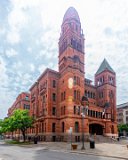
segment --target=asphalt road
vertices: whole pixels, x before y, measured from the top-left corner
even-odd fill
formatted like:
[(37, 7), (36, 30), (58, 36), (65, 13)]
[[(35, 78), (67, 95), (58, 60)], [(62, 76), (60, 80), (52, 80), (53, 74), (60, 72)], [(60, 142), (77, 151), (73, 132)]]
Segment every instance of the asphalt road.
[[(87, 155), (79, 154), (75, 154), (63, 152), (58, 151), (48, 150), (46, 148), (40, 147), (24, 147), (12, 145), (8, 145), (0, 143), (0, 160), (67, 160), (65, 159), (70, 160), (116, 160), (115, 158), (102, 157), (98, 156)], [(120, 159), (116, 159), (118, 160)]]

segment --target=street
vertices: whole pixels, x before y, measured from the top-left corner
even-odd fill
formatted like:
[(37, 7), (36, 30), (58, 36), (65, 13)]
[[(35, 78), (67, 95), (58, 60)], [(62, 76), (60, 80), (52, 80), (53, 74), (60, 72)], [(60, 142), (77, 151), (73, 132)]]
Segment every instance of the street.
[(64, 159), (73, 160), (91, 160), (119, 160), (116, 158), (112, 158), (97, 156), (88, 155), (75, 153), (70, 153), (61, 151), (53, 150), (49, 150), (44, 147), (38, 147), (22, 146), (10, 145), (2, 143), (0, 143), (0, 160), (66, 160)]

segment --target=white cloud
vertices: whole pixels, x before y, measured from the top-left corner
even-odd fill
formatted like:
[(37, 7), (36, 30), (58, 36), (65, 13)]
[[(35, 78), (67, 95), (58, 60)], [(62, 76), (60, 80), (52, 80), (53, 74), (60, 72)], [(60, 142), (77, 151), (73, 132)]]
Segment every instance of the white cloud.
[[(15, 62), (12, 66), (12, 69), (15, 70), (20, 71), (23, 66), (22, 62), (20, 61)], [(19, 73), (19, 72), (18, 71), (18, 73)]]
[[(39, 5), (41, 3), (42, 0), (11, 0), (11, 3), (14, 5), (15, 8), (23, 9), (23, 8), (25, 9), (29, 7), (34, 7)], [(45, 1), (43, 0), (43, 1)]]
[(8, 21), (9, 25), (11, 28), (11, 30), (16, 31), (18, 31), (22, 28), (27, 24), (27, 18), (28, 18), (24, 11), (19, 9), (13, 8), (13, 9), (8, 16)]
[(13, 57), (19, 54), (12, 48), (8, 50), (6, 50), (6, 54), (8, 58)]
[(7, 84), (8, 81), (8, 75), (6, 73), (7, 69), (6, 68), (6, 62), (2, 59), (4, 58), (0, 57), (0, 83), (1, 85), (0, 86), (4, 85), (5, 87), (8, 83)]
[(33, 72), (35, 71), (35, 67), (34, 64), (30, 64), (29, 67), (30, 65), (30, 71)]
[(10, 30), (7, 35), (7, 41), (11, 44), (19, 43), (21, 39), (20, 35), (21, 33), (20, 34), (21, 29), (22, 29), (26, 26), (28, 21), (28, 17), (24, 10), (21, 9), (23, 8), (19, 8), (14, 5), (16, 4), (13, 4), (13, 7), (11, 11), (8, 15), (8, 19), (9, 29)]
[(29, 53), (32, 53), (32, 48), (30, 47), (28, 47), (27, 50)]
[(20, 34), (19, 33), (14, 31), (10, 31), (9, 33), (8, 31), (7, 37), (7, 41), (11, 44), (16, 44), (20, 42), (21, 38), (20, 39)]
[(40, 73), (41, 75), (43, 73), (46, 68), (47, 68), (49, 67), (43, 64), (39, 66), (38, 70)]
[[(9, 100), (8, 101), (5, 108), (10, 107), (9, 104), (15, 100), (15, 96), (28, 87), (29, 88), (30, 81), (32, 82), (36, 81), (35, 74), (37, 77), (38, 71), (42, 74), (42, 72), (48, 67), (57, 70), (58, 66), (57, 59), (58, 61), (58, 43), (60, 32), (61, 25), (63, 17), (65, 12), (69, 6), (74, 6), (78, 12), (81, 20), (81, 25), (85, 34), (85, 67), (86, 77), (93, 78), (96, 71), (104, 58), (106, 57), (108, 61), (112, 67), (117, 73), (117, 91), (118, 103), (121, 103), (127, 101), (128, 97), (125, 96), (128, 91), (126, 86), (128, 85), (127, 76), (128, 67), (127, 63), (128, 37), (128, 14), (127, 10), (128, 6), (128, 0), (110, 0), (112, 1), (104, 0), (84, 0), (86, 1), (81, 0), (77, 1), (78, 0), (69, 0), (71, 1), (63, 0), (56, 0), (56, 2), (47, 0), (10, 0), (11, 5), (5, 14), (4, 19), (0, 18), (0, 21), (3, 22), (0, 28), (0, 35), (6, 36), (4, 40), (2, 37), (0, 42), (2, 47), (0, 54), (2, 56), (0, 60), (2, 64), (0, 70), (0, 95), (1, 97), (0, 106), (4, 105), (5, 101)], [(16, 55), (17, 61), (7, 59), (7, 63), (4, 59), (5, 54), (9, 57)], [(11, 90), (13, 84), (15, 91), (7, 92), (8, 88)], [(13, 50), (7, 50), (13, 46)], [(4, 55), (4, 48), (7, 48), (7, 49)], [(18, 49), (18, 54), (14, 49), (14, 48)], [(14, 82), (10, 84), (10, 79)], [(4, 93), (6, 96), (1, 95)], [(8, 21), (8, 24), (4, 23)], [(9, 71), (10, 75), (7, 75)], [(7, 86), (5, 88), (1, 86)], [(2, 114), (5, 113), (5, 109)], [(6, 66), (8, 64), (11, 66)], [(22, 77), (23, 79), (21, 83)]]

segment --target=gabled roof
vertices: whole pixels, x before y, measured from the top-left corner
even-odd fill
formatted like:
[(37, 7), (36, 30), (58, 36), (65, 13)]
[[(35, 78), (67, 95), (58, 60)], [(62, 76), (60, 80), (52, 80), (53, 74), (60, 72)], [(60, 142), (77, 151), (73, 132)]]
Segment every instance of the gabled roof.
[(97, 72), (96, 71), (96, 75), (101, 73), (102, 72), (106, 70), (108, 70), (114, 73), (116, 72), (111, 68), (111, 67), (107, 61), (108, 60), (104, 59), (99, 68)]

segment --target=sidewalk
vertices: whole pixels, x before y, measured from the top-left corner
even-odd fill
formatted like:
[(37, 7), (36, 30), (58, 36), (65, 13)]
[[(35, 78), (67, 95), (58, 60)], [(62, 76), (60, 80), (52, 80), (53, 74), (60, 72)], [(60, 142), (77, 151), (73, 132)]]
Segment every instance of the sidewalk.
[[(20, 147), (24, 147), (31, 148), (38, 150), (49, 150), (59, 152), (75, 153), (80, 154), (93, 155), (97, 156), (110, 157), (118, 159), (122, 160), (120, 159), (128, 160), (128, 149), (126, 145), (128, 145), (128, 141), (121, 141), (118, 143), (96, 143), (95, 145), (95, 149), (90, 149), (90, 144), (89, 142), (84, 143), (85, 145), (85, 150), (81, 150), (82, 143), (78, 143), (77, 142), (78, 146), (77, 150), (71, 150), (71, 144), (66, 142), (38, 142), (38, 144), (33, 144), (33, 141), (31, 144), (27, 145), (20, 145)], [(5, 142), (0, 142), (3, 143)]]
[(46, 149), (55, 151), (64, 152), (76, 153), (83, 154), (93, 155), (100, 156), (111, 157), (121, 159), (126, 159), (128, 160), (128, 150), (125, 143), (123, 144), (117, 144), (103, 143), (95, 144), (95, 149), (90, 149), (90, 145), (89, 143), (85, 143), (85, 148), (86, 148), (85, 150), (81, 150), (81, 148), (82, 144), (80, 143), (79, 142), (77, 150), (71, 150), (71, 144), (62, 142), (40, 142), (36, 145), (39, 147), (42, 147)]

